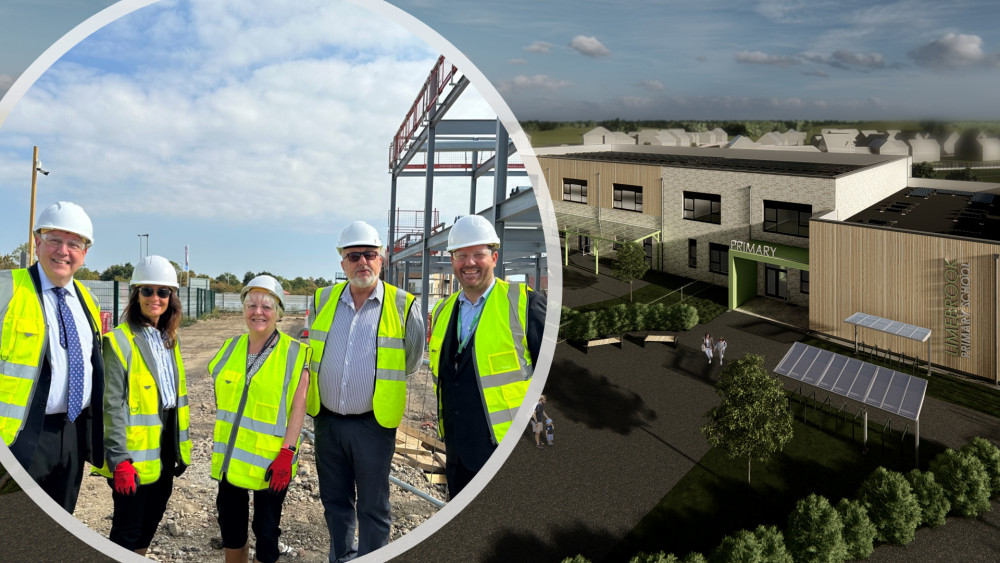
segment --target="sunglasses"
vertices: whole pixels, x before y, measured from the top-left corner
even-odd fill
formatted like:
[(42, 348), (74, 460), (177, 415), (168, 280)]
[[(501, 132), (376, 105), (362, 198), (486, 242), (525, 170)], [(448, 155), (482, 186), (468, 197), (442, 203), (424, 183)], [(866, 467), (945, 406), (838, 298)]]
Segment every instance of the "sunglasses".
[(371, 251), (357, 252), (347, 252), (344, 256), (349, 262), (354, 263), (358, 262), (361, 258), (363, 256), (366, 260), (370, 262), (376, 259), (379, 255), (378, 251), (370, 250)]
[(160, 298), (164, 299), (169, 298), (172, 293), (172, 289), (167, 287), (160, 287), (155, 290), (152, 287), (144, 286), (139, 289), (140, 294), (144, 297), (151, 297), (154, 293)]

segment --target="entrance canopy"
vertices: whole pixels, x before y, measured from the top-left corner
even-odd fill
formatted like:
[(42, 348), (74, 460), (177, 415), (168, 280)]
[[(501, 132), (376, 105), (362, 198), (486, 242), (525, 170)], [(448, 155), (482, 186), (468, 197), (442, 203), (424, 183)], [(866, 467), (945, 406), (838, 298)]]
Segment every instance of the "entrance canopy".
[[(652, 239), (654, 243), (659, 243), (661, 231), (654, 228), (607, 220), (599, 217), (575, 215), (567, 213), (556, 213), (560, 231), (566, 232), (565, 251), (565, 262), (568, 266), (569, 254), (569, 236), (574, 235), (587, 237), (599, 242), (620, 243), (629, 241), (641, 243), (647, 239)], [(597, 273), (598, 263), (598, 245), (593, 245), (595, 260), (595, 273)], [(661, 267), (659, 260), (659, 251), (655, 255), (657, 268)]]
[(757, 263), (760, 262), (777, 266), (781, 268), (809, 271), (809, 249), (764, 241), (734, 239), (730, 241), (728, 252), (729, 298), (729, 308), (734, 309), (757, 295)]

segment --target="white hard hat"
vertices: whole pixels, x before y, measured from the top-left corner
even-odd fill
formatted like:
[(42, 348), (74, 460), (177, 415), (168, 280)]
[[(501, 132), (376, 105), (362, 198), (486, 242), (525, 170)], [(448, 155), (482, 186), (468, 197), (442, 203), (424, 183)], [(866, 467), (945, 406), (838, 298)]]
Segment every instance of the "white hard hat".
[(356, 221), (348, 225), (341, 233), (337, 247), (338, 253), (343, 254), (343, 249), (358, 246), (364, 246), (381, 248), (382, 244), (378, 232), (375, 228), (363, 221)]
[(131, 280), (129, 284), (133, 286), (140, 285), (153, 285), (166, 286), (178, 288), (177, 273), (174, 267), (166, 258), (155, 255), (150, 255), (140, 260), (134, 268)]
[(279, 306), (283, 311), (284, 307), (284, 292), (279, 280), (267, 274), (257, 276), (251, 280), (241, 291), (241, 303), (245, 300), (248, 293), (253, 289), (258, 288), (266, 291), (276, 298)]
[(459, 218), (450, 229), (447, 248), (449, 252), (457, 249), (479, 245), (500, 245), (500, 240), (492, 224), (485, 218), (479, 215), (470, 215)]
[(35, 232), (38, 233), (43, 230), (60, 230), (76, 234), (83, 238), (89, 247), (94, 242), (92, 222), (87, 214), (79, 205), (70, 202), (60, 201), (46, 208), (41, 212), (35, 225)]

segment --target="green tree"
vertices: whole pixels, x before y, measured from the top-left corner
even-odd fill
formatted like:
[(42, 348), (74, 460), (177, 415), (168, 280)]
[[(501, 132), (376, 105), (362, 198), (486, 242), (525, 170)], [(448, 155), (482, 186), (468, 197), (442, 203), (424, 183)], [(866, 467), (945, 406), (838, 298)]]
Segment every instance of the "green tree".
[(232, 286), (239, 285), (240, 283), (239, 279), (233, 274), (229, 272), (224, 272), (215, 278), (219, 283), (227, 284)]
[(757, 563), (765, 560), (763, 556), (763, 550), (754, 533), (744, 529), (723, 538), (709, 557), (710, 563)]
[(877, 531), (876, 540), (905, 545), (912, 541), (921, 517), (920, 507), (909, 483), (901, 473), (880, 466), (862, 483), (857, 497), (865, 508)]
[(641, 552), (630, 559), (628, 563), (679, 563), (680, 560), (672, 553), (668, 554), (662, 551), (655, 553), (649, 553)]
[(89, 269), (85, 266), (81, 266), (74, 275), (75, 280), (100, 280), (100, 274), (94, 270)]
[(648, 270), (645, 254), (642, 247), (639, 243), (632, 241), (628, 241), (621, 244), (617, 252), (617, 261), (612, 274), (615, 278), (630, 285), (630, 303), (632, 300), (632, 286), (634, 281), (643, 277)]
[(788, 548), (796, 562), (811, 563), (840, 563), (847, 559), (847, 549), (842, 536), (843, 524), (840, 515), (825, 497), (810, 493), (808, 497), (799, 500), (789, 516), (787, 529), (788, 535)]
[(731, 459), (746, 459), (748, 485), (750, 481), (752, 460), (765, 461), (774, 453), (783, 449), (793, 435), (792, 416), (780, 382), (765, 371), (763, 356), (748, 353), (725, 367), (715, 389), (721, 398), (720, 405), (709, 410), (706, 415), (709, 421), (701, 430), (712, 446), (723, 448)]
[(869, 517), (866, 509), (859, 501), (843, 498), (838, 503), (836, 507), (843, 524), (842, 534), (849, 559), (861, 560), (868, 558), (874, 550), (874, 542), (877, 532), (876, 528)]
[(935, 480), (941, 484), (951, 505), (952, 513), (965, 517), (973, 517), (991, 509), (989, 501), (990, 489), (990, 478), (982, 462), (973, 455), (948, 449), (933, 459), (929, 470), (935, 474)]
[(251, 271), (247, 271), (244, 276), (243, 279), (243, 285), (245, 285), (249, 283), (256, 275)]
[(935, 170), (930, 162), (921, 162), (919, 163), (913, 163), (911, 170), (911, 176), (915, 178), (935, 178)]
[(129, 261), (124, 264), (117, 264), (107, 267), (100, 275), (100, 280), (107, 281), (111, 281), (130, 282), (134, 267)]
[(949, 180), (972, 181), (981, 181), (980, 177), (972, 171), (971, 167), (967, 167), (961, 170), (956, 170), (949, 172), (945, 175), (945, 179)]
[(759, 525), (754, 532), (761, 547), (764, 561), (771, 563), (793, 563), (793, 557), (787, 548), (784, 536), (780, 530), (775, 526), (769, 526)]
[(961, 448), (962, 452), (973, 456), (979, 459), (983, 464), (990, 481), (991, 497), (996, 497), (1000, 492), (1000, 448), (982, 437), (976, 437), (968, 444)]
[(934, 474), (930, 472), (921, 472), (917, 468), (905, 475), (912, 488), (921, 510), (921, 523), (932, 527), (936, 527), (945, 524), (947, 514), (952, 507), (945, 494), (944, 488), (936, 482)]

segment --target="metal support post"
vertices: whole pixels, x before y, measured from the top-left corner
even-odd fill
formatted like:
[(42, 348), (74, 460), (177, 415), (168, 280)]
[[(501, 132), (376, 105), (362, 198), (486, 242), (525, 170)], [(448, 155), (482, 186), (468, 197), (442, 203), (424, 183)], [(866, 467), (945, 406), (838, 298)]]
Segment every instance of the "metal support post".
[(394, 253), (396, 225), (396, 218), (397, 212), (396, 208), (397, 198), (397, 177), (394, 171), (391, 180), (390, 205), (388, 223), (389, 238), (386, 247), (386, 267), (387, 265), (386, 279), (393, 279), (396, 273), (396, 269), (392, 260)]
[(504, 238), (504, 224), (499, 220), (500, 214), (500, 203), (506, 199), (509, 135), (498, 118), (496, 124), (496, 146), (494, 176), (493, 215), (490, 219), (494, 226), (501, 241), (495, 274), (498, 279), (505, 279), (503, 258), (504, 250), (503, 246)]
[(428, 114), (427, 139), (425, 196), (424, 215), (423, 245), (421, 269), (421, 308), (422, 318), (426, 322), (429, 310), (429, 294), (428, 296), (431, 253), (429, 243), (432, 225), (433, 194), (434, 180), (435, 147), (436, 129), (435, 120), (436, 108), (431, 108)]

